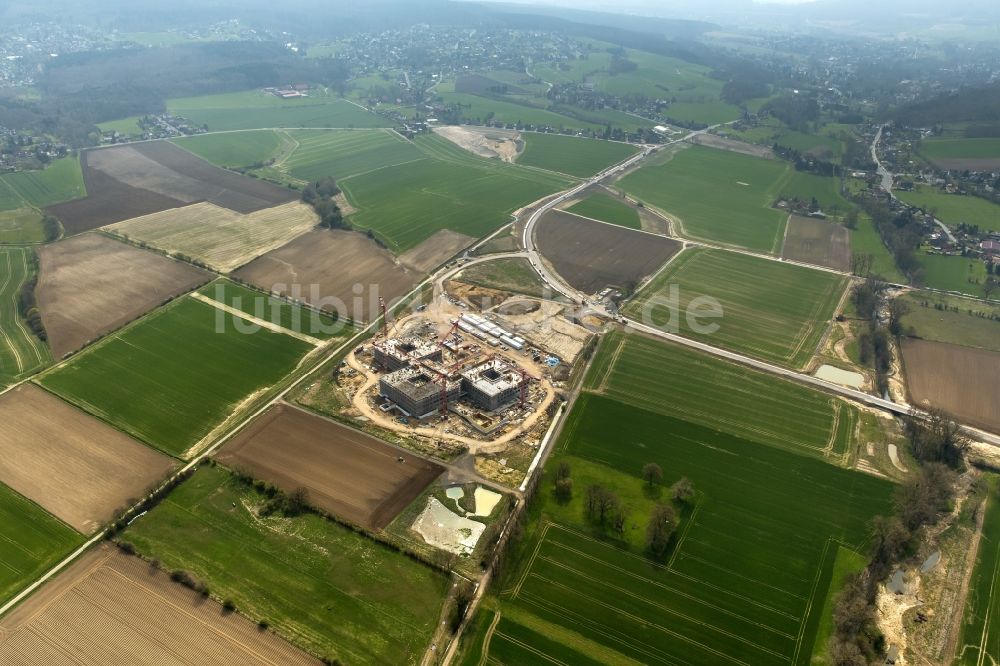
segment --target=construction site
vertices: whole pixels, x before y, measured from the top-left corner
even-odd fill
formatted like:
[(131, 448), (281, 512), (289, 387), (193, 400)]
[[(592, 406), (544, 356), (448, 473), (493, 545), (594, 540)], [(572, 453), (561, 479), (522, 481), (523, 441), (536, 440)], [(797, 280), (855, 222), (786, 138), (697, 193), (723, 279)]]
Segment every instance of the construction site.
[(554, 401), (554, 391), (546, 363), (550, 356), (504, 326), (494, 314), (492, 318), (453, 310), (446, 314), (437, 310), (415, 314), (398, 322), (390, 330), (386, 326), (372, 342), (356, 348), (347, 359), (348, 373), (356, 372), (353, 407), (382, 427), (464, 444), (472, 451), (481, 450), (484, 445), (507, 443), (545, 420), (545, 409)]

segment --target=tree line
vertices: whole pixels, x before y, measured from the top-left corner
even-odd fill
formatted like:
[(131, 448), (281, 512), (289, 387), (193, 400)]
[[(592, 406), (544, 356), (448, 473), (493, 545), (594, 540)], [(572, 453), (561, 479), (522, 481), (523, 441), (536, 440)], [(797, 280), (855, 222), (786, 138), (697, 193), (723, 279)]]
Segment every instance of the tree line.
[(311, 183), (303, 188), (301, 198), (303, 202), (312, 206), (319, 218), (321, 227), (329, 229), (350, 229), (351, 225), (344, 217), (334, 197), (342, 193), (333, 178), (327, 177)]

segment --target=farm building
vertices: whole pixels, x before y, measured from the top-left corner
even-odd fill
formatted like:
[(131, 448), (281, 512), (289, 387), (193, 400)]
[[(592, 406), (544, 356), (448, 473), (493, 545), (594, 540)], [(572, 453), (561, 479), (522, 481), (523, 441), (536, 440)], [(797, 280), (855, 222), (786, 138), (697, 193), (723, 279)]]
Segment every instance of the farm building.
[(373, 344), (373, 354), (375, 362), (381, 367), (391, 372), (408, 366), (412, 363), (417, 363), (425, 361), (435, 361), (440, 362), (442, 358), (442, 351), (438, 345), (416, 339), (389, 339)]
[(501, 358), (494, 358), (461, 373), (463, 391), (476, 406), (487, 411), (495, 411), (519, 398), (522, 386), (529, 381), (514, 364)]
[(390, 400), (408, 415), (420, 418), (430, 415), (441, 408), (443, 399), (446, 394), (448, 402), (461, 398), (463, 383), (460, 379), (442, 379), (430, 371), (418, 366), (407, 366), (379, 378), (379, 393)]

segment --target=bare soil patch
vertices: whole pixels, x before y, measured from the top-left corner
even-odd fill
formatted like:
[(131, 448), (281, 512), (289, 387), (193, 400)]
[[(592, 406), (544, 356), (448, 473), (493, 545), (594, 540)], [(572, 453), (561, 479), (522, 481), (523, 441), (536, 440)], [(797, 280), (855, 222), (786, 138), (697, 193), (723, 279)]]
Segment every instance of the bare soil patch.
[(80, 532), (90, 534), (112, 518), (115, 512), (129, 500), (137, 499), (175, 466), (172, 461), (101, 421), (88, 415), (40, 388), (26, 383), (0, 396), (0, 420), (4, 425), (0, 432), (0, 481), (41, 506)]
[(95, 234), (85, 234), (39, 248), (40, 272), (36, 293), (53, 356), (58, 358), (115, 329), (145, 313), (170, 298), (206, 282), (212, 274), (189, 265)]
[(281, 246), (298, 236), (314, 228), (318, 223), (318, 218), (311, 207), (297, 201), (243, 214), (206, 202), (196, 203), (181, 208), (150, 214), (121, 222), (106, 228), (111, 232), (142, 241), (167, 252), (193, 257), (223, 272), (229, 272), (265, 253)]
[(476, 238), (447, 229), (442, 229), (413, 248), (399, 256), (400, 263), (412, 270), (423, 273), (429, 272), (474, 243)]
[(83, 151), (80, 158), (84, 182), (88, 193), (86, 197), (48, 207), (46, 211), (61, 221), (67, 235), (73, 235), (123, 220), (186, 205), (184, 201), (143, 189), (131, 186), (89, 166), (90, 151)]
[(738, 140), (707, 133), (693, 136), (690, 143), (722, 149), (753, 156), (768, 159), (774, 159), (774, 154), (770, 147), (753, 144)]
[(238, 469), (248, 470), (252, 475), (274, 483), (288, 492), (304, 486), (309, 492), (310, 502), (320, 508), (349, 521), (373, 529), (381, 529), (387, 525), (444, 470), (440, 466), (400, 450), (370, 436), (321, 417), (287, 405), (278, 405), (268, 411), (237, 436), (218, 456), (220, 462)]
[(997, 397), (1000, 393), (1000, 353), (938, 342), (907, 338), (902, 341), (902, 357), (910, 400), (914, 405), (939, 407), (953, 414), (961, 421), (995, 432), (1000, 432), (1000, 412), (997, 408)]
[(460, 147), (479, 156), (489, 158), (498, 158), (506, 162), (513, 163), (521, 149), (522, 144), (519, 133), (515, 131), (490, 128), (476, 129), (463, 126), (446, 126), (434, 128), (434, 132), (454, 143)]
[(845, 271), (850, 270), (851, 254), (849, 231), (841, 225), (827, 220), (791, 215), (788, 221), (782, 254), (783, 258)]
[(91, 550), (0, 622), (0, 664), (24, 666), (82, 665), (132, 666), (136, 664), (175, 664), (185, 666), (228, 666), (235, 664), (251, 666), (313, 666), (321, 663), (235, 612), (224, 612), (220, 604), (171, 581), (168, 576), (136, 557), (129, 556), (106, 544)]
[(268, 291), (300, 298), (317, 308), (339, 313), (356, 321), (368, 321), (379, 313), (378, 298), (383, 297), (388, 305), (405, 295), (421, 280), (422, 274), (407, 269), (396, 262), (392, 254), (361, 233), (351, 231), (326, 229), (308, 232), (285, 245), (256, 259), (235, 272), (234, 276)]
[(554, 210), (545, 214), (537, 228), (537, 243), (541, 252), (551, 263), (553, 267), (570, 285), (586, 293), (594, 293), (610, 285), (633, 290), (644, 278), (651, 275), (683, 246), (676, 240), (590, 220), (562, 211)]

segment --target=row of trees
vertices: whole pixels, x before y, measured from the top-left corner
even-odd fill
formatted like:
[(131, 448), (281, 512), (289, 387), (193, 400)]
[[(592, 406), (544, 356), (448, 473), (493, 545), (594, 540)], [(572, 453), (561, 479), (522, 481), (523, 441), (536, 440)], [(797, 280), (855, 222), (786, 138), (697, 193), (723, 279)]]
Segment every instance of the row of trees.
[[(47, 333), (36, 301), (37, 271), (32, 274), (22, 285), (17, 300), (19, 314), (23, 317), (33, 334), (41, 341), (47, 341)], [(37, 267), (37, 255), (32, 254), (32, 263)]]

